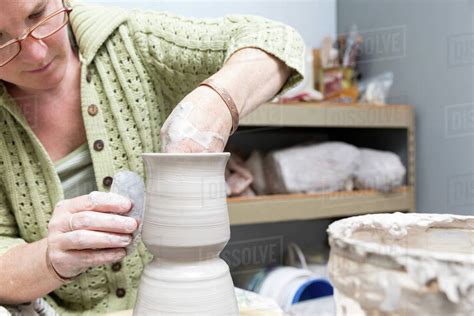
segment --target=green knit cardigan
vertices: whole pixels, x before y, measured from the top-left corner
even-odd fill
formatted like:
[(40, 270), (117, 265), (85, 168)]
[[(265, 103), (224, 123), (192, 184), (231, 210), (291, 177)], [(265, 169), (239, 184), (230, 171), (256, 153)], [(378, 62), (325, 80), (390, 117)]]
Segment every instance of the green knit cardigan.
[[(116, 8), (93, 6), (72, 2), (71, 25), (80, 51), (81, 71), (81, 106), (98, 189), (107, 192), (110, 188), (110, 177), (122, 170), (131, 170), (145, 177), (141, 153), (160, 151), (160, 128), (176, 104), (203, 80), (218, 71), (233, 53), (244, 47), (257, 47), (277, 57), (292, 69), (292, 73), (279, 95), (303, 80), (305, 46), (301, 36), (292, 28), (284, 24), (257, 16), (231, 15), (216, 19), (199, 19), (173, 15), (167, 12), (147, 11), (127, 11)], [(0, 81), (0, 255), (18, 244), (33, 242), (47, 237), (49, 221), (56, 203), (64, 198), (61, 183), (48, 154), (29, 126), (17, 105)], [(74, 281), (64, 285), (45, 297), (61, 314), (94, 314), (129, 309), (134, 306), (141, 273), (152, 257), (141, 242), (137, 249), (122, 260), (120, 269), (105, 265), (89, 269)], [(89, 105), (96, 105), (99, 111), (94, 116), (88, 113)], [(103, 148), (97, 145), (97, 141), (103, 141)]]

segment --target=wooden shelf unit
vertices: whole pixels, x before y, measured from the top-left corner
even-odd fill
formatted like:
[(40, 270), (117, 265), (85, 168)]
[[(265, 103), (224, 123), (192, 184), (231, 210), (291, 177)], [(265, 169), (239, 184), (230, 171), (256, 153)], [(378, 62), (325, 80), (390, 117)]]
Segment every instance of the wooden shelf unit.
[(335, 217), (350, 216), (362, 214), (373, 213), (401, 211), (410, 211), (414, 198), (413, 193), (410, 187), (404, 186), (394, 192), (388, 193), (383, 193), (371, 190), (365, 190), (345, 192), (339, 192), (320, 194), (308, 194), (272, 195), (255, 197), (255, 198), (229, 198), (230, 219), (232, 225), (236, 225), (266, 223), (299, 220), (309, 220)]
[(393, 105), (379, 106), (367, 104), (352, 104), (312, 103), (308, 102), (292, 104), (264, 104), (255, 111), (241, 121), (240, 126), (297, 127), (377, 128), (399, 128), (407, 130), (406, 144), (408, 157), (407, 162), (407, 185), (391, 193), (383, 193), (371, 190), (367, 190), (314, 194), (271, 195), (265, 196), (233, 198), (228, 199), (230, 221), (232, 225), (255, 224), (287, 221), (319, 219), (332, 217), (351, 216), (360, 214), (401, 211), (406, 212), (415, 212), (415, 126), (414, 115), (411, 105)]
[(392, 105), (380, 106), (365, 104), (350, 104), (316, 103), (310, 102), (306, 103), (280, 104), (265, 104), (260, 107), (249, 115), (241, 120), (240, 126), (264, 126), (309, 127), (334, 127), (357, 128), (413, 128), (414, 126), (412, 107), (408, 105)]

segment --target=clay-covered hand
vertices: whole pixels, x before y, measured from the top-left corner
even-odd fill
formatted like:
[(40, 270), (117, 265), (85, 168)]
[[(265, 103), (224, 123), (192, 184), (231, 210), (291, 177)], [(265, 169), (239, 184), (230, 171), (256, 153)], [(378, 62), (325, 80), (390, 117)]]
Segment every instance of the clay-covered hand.
[(48, 226), (49, 231), (47, 239), (48, 246), (47, 251), (47, 258), (55, 271), (61, 278), (70, 278), (78, 275), (91, 267), (119, 261), (126, 255), (125, 247), (132, 241), (132, 234), (138, 227), (137, 221), (124, 215), (132, 208), (132, 203), (128, 198), (112, 193), (94, 191), (87, 195), (61, 201), (56, 206)]
[(165, 122), (161, 129), (162, 152), (167, 153), (174, 153), (185, 152), (189, 153), (210, 152), (222, 152), (227, 142), (232, 126), (232, 118), (226, 104), (216, 92), (210, 88), (205, 86), (200, 86), (187, 95), (175, 108)]

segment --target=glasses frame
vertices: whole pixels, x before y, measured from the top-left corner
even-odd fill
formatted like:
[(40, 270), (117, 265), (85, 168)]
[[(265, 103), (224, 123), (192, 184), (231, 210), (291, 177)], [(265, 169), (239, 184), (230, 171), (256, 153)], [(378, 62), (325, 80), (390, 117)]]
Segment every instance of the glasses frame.
[[(41, 40), (49, 37), (55, 34), (61, 30), (65, 26), (69, 23), (69, 14), (73, 9), (69, 7), (65, 7), (50, 14), (34, 25), (24, 31), (23, 35), (22, 35), (17, 38), (11, 40), (4, 44), (0, 46), (0, 50), (14, 44), (19, 43), (19, 49), (17, 53), (12, 57), (5, 62), (4, 63), (0, 63), (0, 67), (3, 67), (9, 63), (21, 53), (22, 49), (22, 42), (30, 36), (37, 40)], [(42, 37), (37, 37), (32, 34), (36, 29), (49, 20), (53, 17), (63, 12), (67, 12), (65, 21), (62, 26), (60, 26), (57, 30), (46, 36)]]

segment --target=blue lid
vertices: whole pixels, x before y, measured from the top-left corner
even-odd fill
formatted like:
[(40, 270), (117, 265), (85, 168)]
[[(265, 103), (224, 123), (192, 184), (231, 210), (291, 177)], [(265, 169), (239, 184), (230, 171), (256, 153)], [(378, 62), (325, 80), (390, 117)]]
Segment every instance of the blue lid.
[(313, 299), (321, 297), (333, 295), (333, 288), (328, 280), (322, 279), (311, 279), (306, 282), (302, 285), (300, 287), (295, 294), (293, 298), (292, 303), (293, 304), (307, 300)]

